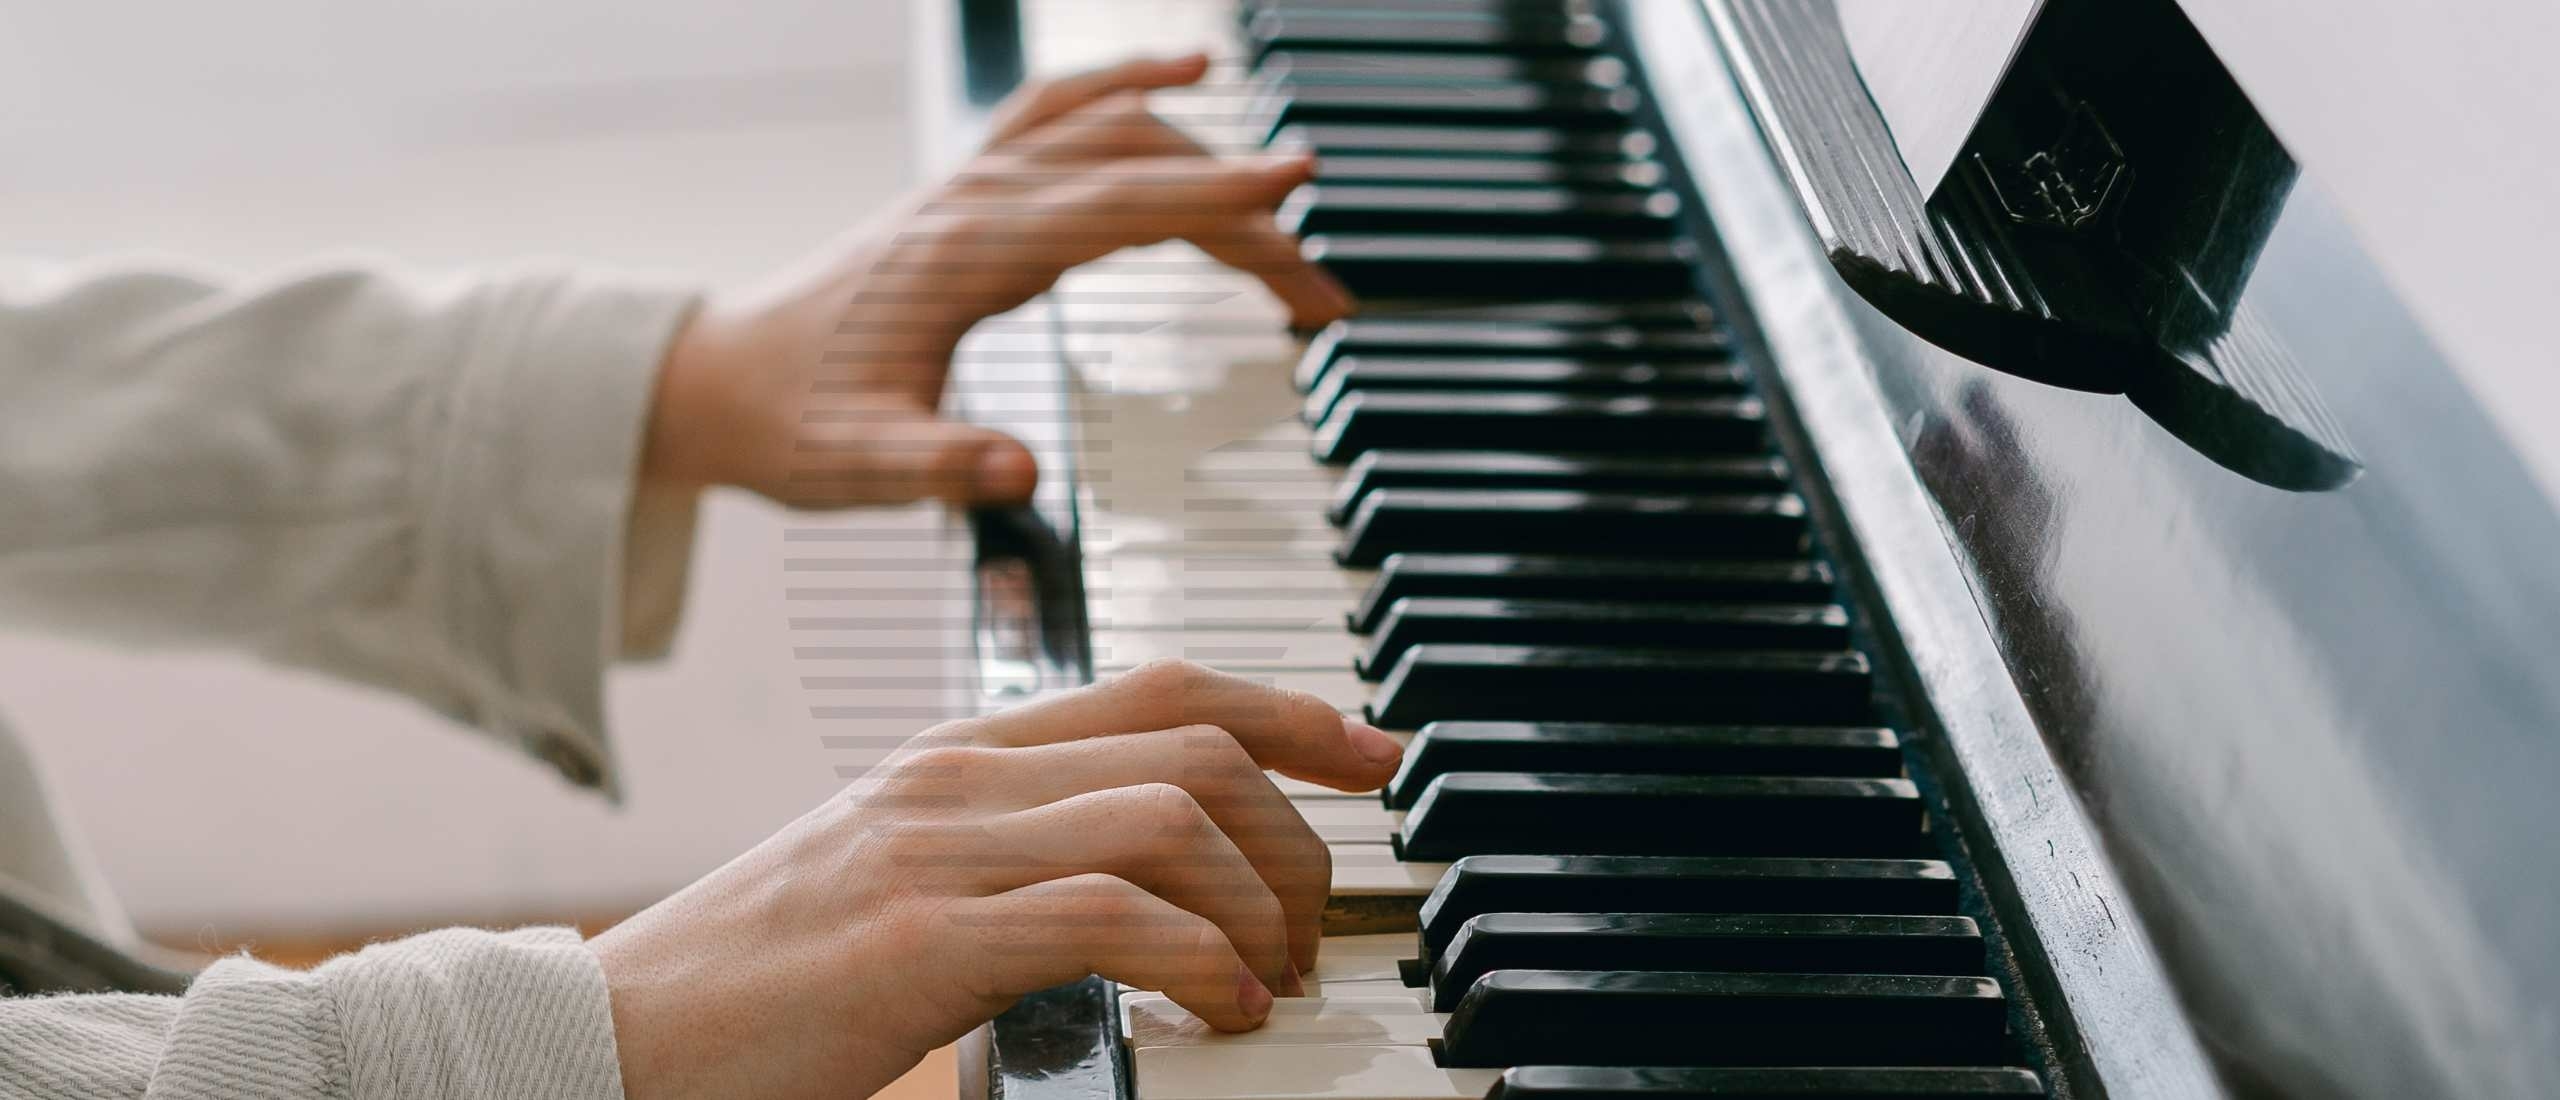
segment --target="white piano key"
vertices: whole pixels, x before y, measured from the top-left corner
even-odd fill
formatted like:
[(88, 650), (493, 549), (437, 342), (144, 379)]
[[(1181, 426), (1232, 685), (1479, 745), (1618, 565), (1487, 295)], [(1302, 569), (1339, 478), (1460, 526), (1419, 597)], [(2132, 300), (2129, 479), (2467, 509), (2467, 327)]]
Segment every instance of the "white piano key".
[(1378, 802), (1320, 800), (1297, 804), (1301, 815), (1327, 844), (1387, 843), (1398, 831), (1405, 815), (1403, 811), (1391, 810)]
[(1329, 936), (1321, 940), (1317, 966), (1307, 977), (1320, 982), (1366, 980), (1401, 980), (1400, 961), (1417, 957), (1420, 949), (1414, 933), (1382, 933), (1365, 935)]
[(1450, 864), (1400, 861), (1386, 844), (1336, 844), (1328, 845), (1333, 864), (1331, 894), (1343, 897), (1419, 897), (1429, 894), (1448, 870)]
[(1479, 1100), (1499, 1078), (1500, 1070), (1439, 1067), (1431, 1050), (1423, 1046), (1216, 1046), (1145, 1047), (1132, 1053), (1135, 1100)]
[(1379, 805), (1380, 797), (1377, 791), (1347, 792), (1271, 772), (1268, 776), (1281, 793), (1293, 801), (1333, 801), (1356, 800)]
[(1221, 1033), (1161, 994), (1137, 993), (1121, 997), (1126, 1027), (1123, 1033), (1131, 1049), (1177, 1047), (1424, 1045), (1443, 1034), (1446, 1016), (1432, 1013), (1410, 996), (1278, 998), (1264, 1024), (1251, 1032)]
[(1308, 983), (1309, 992), (1317, 997), (1328, 998), (1409, 998), (1419, 1007), (1428, 1007), (1429, 989), (1405, 986), (1400, 980), (1380, 979), (1354, 979), (1339, 981), (1316, 981)]
[(1183, 658), (1234, 672), (1258, 668), (1316, 671), (1340, 668), (1343, 676), (1358, 680), (1348, 671), (1357, 640), (1337, 625), (1327, 624), (1322, 628), (1253, 630), (1096, 629), (1092, 635), (1092, 652), (1097, 669), (1123, 670), (1160, 658)]

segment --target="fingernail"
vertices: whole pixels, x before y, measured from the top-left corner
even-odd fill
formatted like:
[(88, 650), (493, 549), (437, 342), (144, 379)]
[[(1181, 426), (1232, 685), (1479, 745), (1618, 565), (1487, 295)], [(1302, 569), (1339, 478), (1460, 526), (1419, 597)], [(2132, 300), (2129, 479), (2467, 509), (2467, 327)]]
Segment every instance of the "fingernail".
[(1272, 1006), (1273, 996), (1269, 989), (1247, 967), (1239, 966), (1238, 1003), (1240, 1009), (1247, 1018), (1257, 1022), (1266, 1018)]
[(1344, 722), (1347, 737), (1359, 754), (1373, 763), (1384, 764), (1395, 762), (1402, 756), (1403, 747), (1379, 728), (1347, 717)]

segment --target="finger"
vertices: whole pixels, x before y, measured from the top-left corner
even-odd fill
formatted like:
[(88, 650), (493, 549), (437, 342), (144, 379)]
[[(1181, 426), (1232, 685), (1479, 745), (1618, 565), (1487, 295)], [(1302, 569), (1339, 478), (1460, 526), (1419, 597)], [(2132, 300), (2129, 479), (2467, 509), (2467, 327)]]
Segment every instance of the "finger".
[(1352, 315), (1357, 304), (1347, 289), (1329, 273), (1304, 257), (1297, 239), (1279, 229), (1267, 216), (1258, 213), (1246, 215), (1226, 231), (1192, 236), (1191, 241), (1211, 257), (1235, 269), (1256, 276), (1290, 311), (1294, 328), (1315, 329)]
[(1024, 87), (998, 107), (990, 123), (988, 145), (999, 145), (1049, 121), (1103, 97), (1117, 92), (1150, 90), (1194, 84), (1205, 75), (1209, 63), (1206, 54), (1194, 53), (1171, 58), (1139, 58)]
[[(1294, 913), (1269, 884), (1235, 828), (1207, 807), (1185, 786), (1140, 779), (1124, 785), (1097, 787), (1051, 784), (1066, 795), (985, 820), (981, 828), (1009, 861), (986, 868), (989, 892), (1011, 890), (1070, 873), (1102, 873), (1116, 876), (1214, 924), (1266, 985), (1286, 996), (1301, 992), (1300, 963), (1311, 966), (1323, 897)], [(1315, 857), (1330, 860), (1310, 831), (1305, 838)], [(1302, 861), (1309, 853), (1302, 849), (1291, 853)], [(1283, 800), (1278, 809), (1295, 818)], [(1255, 847), (1272, 849), (1267, 839)]]
[(1065, 270), (1128, 248), (1221, 231), (1250, 213), (1266, 216), (1310, 171), (1303, 158), (1271, 157), (1228, 159), (1181, 157), (1119, 161), (1089, 168), (1070, 182), (1023, 193), (963, 193), (946, 195), (919, 209), (919, 227), (909, 242), (919, 258), (894, 272), (939, 306), (983, 317), (1011, 308), (1048, 288)]
[(817, 507), (903, 503), (936, 498), (959, 504), (1010, 502), (1027, 499), (1038, 482), (1037, 462), (1023, 444), (1004, 433), (903, 406), (867, 403), (805, 411), (789, 486), (774, 495), (798, 505)]
[(1187, 662), (1167, 660), (1140, 666), (1099, 685), (1052, 696), (978, 720), (973, 729), (984, 743), (1024, 746), (1199, 725), (1225, 729), (1260, 767), (1351, 792), (1377, 788), (1393, 775), (1402, 747), (1376, 728), (1346, 717), (1315, 695), (1257, 683)]
[(985, 169), (1009, 166), (1025, 172), (1083, 161), (1172, 156), (1203, 157), (1209, 154), (1199, 143), (1153, 113), (1143, 93), (1120, 90), (1077, 108), (1047, 123), (992, 147), (970, 167), (969, 179)]
[[(1323, 909), (1331, 886), (1331, 860), (1328, 848), (1247, 750), (1228, 732), (1212, 725), (1187, 727), (997, 751), (1007, 774), (1000, 786), (1020, 805), (1054, 809), (1102, 793), (1127, 798), (1123, 793), (1166, 784), (1185, 795), (1182, 806), (1142, 807), (1129, 811), (1128, 821), (1141, 820), (1145, 811), (1165, 815), (1147, 830), (1178, 838), (1194, 809), (1240, 854), (1260, 891), (1275, 898), (1286, 936), (1287, 957), (1300, 971), (1315, 965)], [(1130, 878), (1196, 912), (1218, 916), (1131, 875), (1123, 866), (1099, 867)], [(1234, 927), (1220, 919), (1232, 939), (1242, 943)]]
[(944, 931), (958, 939), (956, 957), (973, 960), (974, 970), (965, 976), (993, 1007), (999, 1008), (1028, 993), (1096, 974), (1137, 988), (1158, 990), (1221, 1031), (1245, 1031), (1259, 1025), (1269, 1012), (1272, 995), (1213, 923), (1111, 875), (1088, 874), (1043, 882), (988, 897), (963, 899), (943, 910)]

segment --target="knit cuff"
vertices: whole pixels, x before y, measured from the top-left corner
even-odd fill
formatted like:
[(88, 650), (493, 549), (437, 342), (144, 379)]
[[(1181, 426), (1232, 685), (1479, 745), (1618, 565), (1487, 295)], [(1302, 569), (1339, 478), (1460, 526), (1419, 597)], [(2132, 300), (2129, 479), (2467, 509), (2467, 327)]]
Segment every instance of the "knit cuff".
[(620, 1100), (623, 1096), (608, 993), (600, 964), (572, 928), (541, 928), (502, 933), (465, 929), (444, 930), (376, 946), (327, 964), (314, 973), (344, 1036), (344, 1067), (350, 1100)]

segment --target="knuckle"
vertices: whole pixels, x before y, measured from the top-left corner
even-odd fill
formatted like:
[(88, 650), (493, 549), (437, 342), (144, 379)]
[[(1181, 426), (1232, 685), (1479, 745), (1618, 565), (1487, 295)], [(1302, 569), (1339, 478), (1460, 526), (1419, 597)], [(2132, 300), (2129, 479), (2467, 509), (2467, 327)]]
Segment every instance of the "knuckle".
[(969, 744), (938, 744), (921, 750), (907, 757), (897, 770), (900, 782), (910, 785), (968, 788), (976, 787), (996, 761), (999, 751)]
[(1205, 678), (1207, 669), (1190, 661), (1177, 658), (1156, 658), (1126, 672), (1114, 681), (1115, 686), (1129, 693), (1143, 698), (1168, 700), (1177, 698)]
[(1128, 788), (1133, 813), (1151, 833), (1170, 838), (1185, 838), (1198, 835), (1203, 829), (1212, 827), (1205, 811), (1189, 791), (1178, 785), (1166, 782), (1149, 782)]

